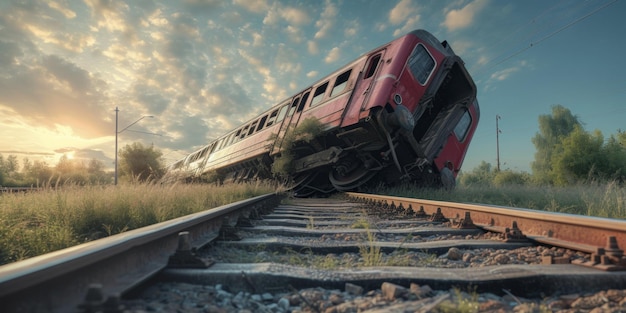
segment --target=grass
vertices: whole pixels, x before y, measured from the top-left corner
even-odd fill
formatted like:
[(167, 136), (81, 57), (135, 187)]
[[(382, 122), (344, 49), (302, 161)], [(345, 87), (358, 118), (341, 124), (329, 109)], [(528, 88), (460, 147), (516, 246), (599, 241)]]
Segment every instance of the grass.
[(67, 186), (60, 188), (46, 188), (37, 192), (8, 194), (0, 195), (0, 265), (32, 257), (137, 228), (153, 224), (263, 194), (275, 192), (280, 188), (270, 184), (254, 183), (217, 186), (186, 184), (163, 185), (153, 184), (134, 184), (115, 186)]
[(468, 313), (479, 312), (479, 300), (478, 302), (479, 294), (475, 290), (468, 293), (464, 292), (457, 288), (453, 288), (453, 299), (446, 300), (439, 305), (435, 310), (435, 312), (444, 313), (452, 312), (457, 313)]
[(489, 186), (458, 186), (452, 192), (441, 189), (420, 189), (407, 185), (390, 188), (378, 188), (374, 193), (405, 197), (421, 198), (425, 199), (458, 202), (490, 204), (574, 214), (613, 218), (626, 218), (626, 188), (617, 183), (613, 183), (579, 185), (567, 187), (514, 185), (497, 187)]

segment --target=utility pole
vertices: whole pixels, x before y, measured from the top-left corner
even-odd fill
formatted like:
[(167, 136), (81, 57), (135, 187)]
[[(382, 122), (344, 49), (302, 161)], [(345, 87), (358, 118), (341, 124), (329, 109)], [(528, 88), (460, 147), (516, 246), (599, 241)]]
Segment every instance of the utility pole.
[(115, 111), (116, 115), (115, 124), (115, 164), (114, 181), (114, 185), (118, 185), (118, 134), (119, 136), (118, 127), (118, 120), (119, 110), (117, 106), (116, 105)]
[(502, 118), (498, 115), (496, 115), (496, 137), (497, 155), (497, 170), (499, 173), (500, 169), (500, 160), (499, 141), (499, 135), (501, 132), (499, 128), (499, 119)]
[[(123, 129), (119, 131), (118, 130), (118, 120), (119, 110), (117, 106), (116, 106), (115, 110), (116, 114), (116, 119), (115, 140), (115, 166), (114, 181), (114, 185), (117, 185), (118, 181), (118, 135), (123, 132), (127, 130), (127, 129), (146, 117), (151, 118), (155, 117), (154, 116), (148, 115), (143, 116), (127, 126)], [(161, 135), (153, 133), (141, 132), (144, 133), (156, 135), (162, 136)]]

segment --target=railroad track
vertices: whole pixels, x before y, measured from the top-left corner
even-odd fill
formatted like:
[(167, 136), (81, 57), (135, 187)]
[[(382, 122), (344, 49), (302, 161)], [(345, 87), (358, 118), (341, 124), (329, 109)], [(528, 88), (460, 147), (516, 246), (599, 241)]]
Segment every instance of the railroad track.
[[(578, 295), (610, 289), (626, 289), (625, 259), (621, 247), (626, 246), (626, 222), (621, 221), (489, 206), (472, 205), (349, 193), (345, 199), (283, 199), (280, 205), (278, 195), (267, 195), (107, 238), (61, 251), (0, 267), (0, 306), (8, 312), (56, 311), (111, 312), (157, 310), (211, 311), (236, 312), (243, 308), (252, 311), (281, 312), (293, 311), (332, 312), (364, 310), (428, 311), (448, 299), (461, 296), (449, 292), (450, 288), (489, 295), (489, 301), (500, 303), (502, 309), (511, 309), (511, 302), (554, 296), (553, 307), (571, 305), (574, 300), (563, 300), (562, 295)], [(495, 295), (512, 299), (494, 301)]]

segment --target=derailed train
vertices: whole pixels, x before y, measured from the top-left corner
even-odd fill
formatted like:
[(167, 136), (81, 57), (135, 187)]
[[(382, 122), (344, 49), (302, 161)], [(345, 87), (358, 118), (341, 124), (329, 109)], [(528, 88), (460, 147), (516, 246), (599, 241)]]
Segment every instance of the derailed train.
[[(412, 181), (420, 185), (453, 187), (479, 119), (480, 112), (476, 96), (476, 87), (463, 62), (446, 41), (441, 42), (426, 30), (415, 30), (367, 53), (251, 120), (169, 166), (164, 180), (193, 180), (208, 176), (217, 177), (221, 180), (233, 181), (276, 177), (275, 164), (289, 162), (287, 175), (296, 194), (305, 196), (318, 192), (355, 190), (367, 183), (392, 184), (401, 181)], [(297, 129), (307, 123), (316, 126), (317, 131), (310, 133)], [(297, 132), (299, 136), (288, 136)]]

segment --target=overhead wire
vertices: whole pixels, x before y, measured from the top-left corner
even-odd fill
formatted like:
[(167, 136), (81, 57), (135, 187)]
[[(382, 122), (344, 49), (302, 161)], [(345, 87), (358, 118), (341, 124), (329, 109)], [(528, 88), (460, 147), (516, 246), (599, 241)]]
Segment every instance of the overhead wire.
[[(612, 0), (576, 19), (570, 22), (550, 33), (533, 42), (501, 59), (495, 63), (492, 63), (500, 58), (499, 56), (489, 61), (482, 65), (483, 68), (479, 68), (474, 75), (478, 75), (499, 65), (521, 54), (530, 49), (551, 38), (557, 34), (575, 25), (601, 11), (618, 2), (618, 0)], [(530, 20), (530, 23), (558, 6), (558, 4), (542, 12), (536, 17)], [(540, 32), (543, 29), (539, 29), (525, 38), (529, 38)], [(484, 66), (491, 65), (488, 67)]]

